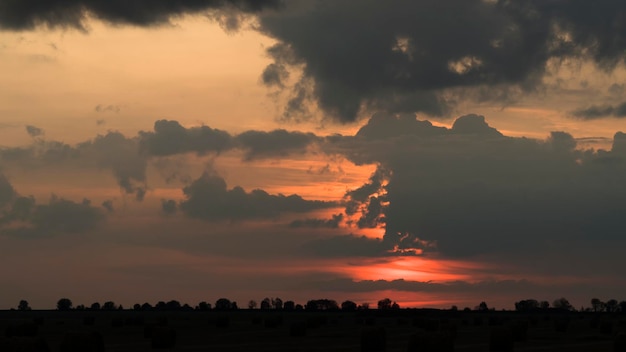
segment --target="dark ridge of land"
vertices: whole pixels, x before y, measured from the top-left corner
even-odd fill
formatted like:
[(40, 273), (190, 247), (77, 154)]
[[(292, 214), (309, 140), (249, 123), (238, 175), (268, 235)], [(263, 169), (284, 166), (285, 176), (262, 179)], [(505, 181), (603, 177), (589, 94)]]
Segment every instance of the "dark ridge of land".
[[(0, 311), (0, 330), (4, 335), (0, 340), (0, 351), (45, 351), (44, 347), (31, 347), (44, 342), (51, 351), (151, 351), (155, 349), (170, 351), (302, 351), (496, 351), (626, 351), (626, 315), (617, 314), (546, 311), (529, 313), (497, 311), (477, 312), (420, 309), (343, 311), (325, 311), (317, 312), (299, 311), (243, 310), (230, 311), (135, 311), (129, 310), (107, 311)], [(28, 344), (30, 349), (16, 346)]]

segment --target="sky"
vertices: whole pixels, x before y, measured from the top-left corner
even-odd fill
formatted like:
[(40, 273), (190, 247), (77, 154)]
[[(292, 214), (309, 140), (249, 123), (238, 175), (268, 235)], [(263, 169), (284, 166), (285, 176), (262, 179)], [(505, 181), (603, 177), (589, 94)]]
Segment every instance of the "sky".
[(68, 297), (77, 305), (111, 300), (122, 305), (173, 300), (191, 304), (226, 297), (246, 307), (249, 300), (277, 297), (302, 303), (319, 297), (373, 304), (387, 296), (404, 307), (475, 307), (482, 301), (498, 309), (512, 309), (519, 299), (554, 300), (564, 296), (577, 307), (590, 306), (591, 298), (626, 300), (624, 275), (626, 235), (626, 45), (626, 3), (609, 0), (421, 0), (325, 0), (138, 0), (118, 2), (99, 0), (0, 0), (0, 279), (0, 309), (15, 307), (24, 298), (36, 309), (53, 308), (59, 298)]

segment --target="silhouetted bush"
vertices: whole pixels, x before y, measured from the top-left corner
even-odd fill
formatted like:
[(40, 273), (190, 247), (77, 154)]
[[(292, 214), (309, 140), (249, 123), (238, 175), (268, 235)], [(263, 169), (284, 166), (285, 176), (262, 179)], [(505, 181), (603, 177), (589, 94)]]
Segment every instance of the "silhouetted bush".
[(454, 342), (452, 337), (447, 332), (431, 332), (421, 331), (410, 336), (407, 351), (410, 352), (450, 352), (454, 351)]
[(489, 347), (489, 351), (514, 351), (514, 346), (513, 333), (509, 327), (500, 326), (496, 326), (491, 328), (490, 335)]
[(5, 336), (10, 338), (11, 337), (33, 337), (38, 335), (38, 326), (32, 321), (20, 321), (22, 322), (17, 322), (10, 325), (6, 327), (5, 332)]
[(382, 352), (386, 351), (386, 330), (382, 327), (377, 328), (367, 328), (362, 330), (361, 335), (361, 352)]
[(10, 338), (0, 338), (0, 351), (5, 352), (50, 352), (49, 346), (43, 338), (39, 337), (14, 337)]
[(104, 342), (102, 336), (96, 332), (67, 332), (64, 336), (59, 349), (60, 352), (104, 352)]
[(306, 336), (307, 324), (308, 323), (302, 322), (293, 322), (290, 324), (290, 328), (289, 332), (290, 336), (295, 337), (297, 337)]
[(175, 329), (169, 327), (155, 326), (151, 333), (151, 347), (154, 349), (165, 349), (174, 348), (176, 344), (177, 337), (177, 333)]

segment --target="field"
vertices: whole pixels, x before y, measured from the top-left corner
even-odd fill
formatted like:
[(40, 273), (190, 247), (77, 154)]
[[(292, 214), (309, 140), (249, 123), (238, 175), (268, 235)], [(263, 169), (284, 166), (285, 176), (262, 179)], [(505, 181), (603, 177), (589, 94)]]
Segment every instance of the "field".
[[(500, 345), (500, 350), (529, 351), (626, 351), (625, 347), (613, 341), (621, 339), (620, 331), (626, 331), (626, 320), (617, 315), (582, 313), (547, 313), (527, 314), (512, 312), (459, 312), (409, 309), (409, 310), (339, 312), (291, 312), (244, 310), (223, 312), (213, 311), (185, 311), (165, 312), (147, 311), (0, 311), (0, 326), (7, 336), (34, 335), (44, 340), (51, 351), (89, 351), (68, 340), (80, 340), (80, 332), (99, 332), (105, 351), (152, 351), (155, 347), (165, 351), (398, 351), (487, 351)], [(4, 338), (0, 345), (0, 351), (19, 350), (9, 345), (20, 338)]]

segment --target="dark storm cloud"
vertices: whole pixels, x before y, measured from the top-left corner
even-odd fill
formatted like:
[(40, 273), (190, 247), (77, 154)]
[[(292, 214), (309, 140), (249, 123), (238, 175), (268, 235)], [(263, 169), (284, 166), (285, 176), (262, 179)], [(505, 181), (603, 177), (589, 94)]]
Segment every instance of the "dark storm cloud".
[(289, 225), (289, 227), (294, 228), (338, 228), (344, 217), (340, 212), (339, 214), (334, 214), (331, 219), (324, 219), (314, 218), (300, 219), (292, 221)]
[(106, 200), (102, 202), (101, 206), (105, 209), (110, 213), (114, 212), (113, 200)]
[(604, 118), (609, 117), (623, 118), (626, 117), (626, 102), (614, 106), (610, 105), (602, 105), (604, 106), (593, 105), (589, 107), (575, 110), (572, 113), (573, 116), (584, 120), (591, 120)]
[(200, 154), (204, 154), (213, 152), (218, 153), (232, 148), (232, 138), (227, 132), (205, 126), (186, 128), (182, 126), (179, 122), (171, 120), (160, 120), (155, 122), (153, 132), (140, 132), (140, 142), (141, 150), (152, 156), (163, 156), (188, 153), (193, 152)]
[(320, 139), (311, 133), (291, 132), (281, 129), (268, 132), (258, 131), (250, 131), (244, 132), (235, 137), (239, 147), (245, 151), (245, 160), (251, 160), (261, 158), (271, 158), (284, 157), (291, 154), (304, 154), (309, 146)]
[(37, 127), (32, 125), (26, 125), (26, 131), (28, 134), (30, 136), (34, 138), (37, 137), (42, 136), (44, 133), (43, 129)]
[(168, 214), (173, 214), (177, 212), (178, 206), (175, 200), (169, 200), (163, 199), (162, 202), (162, 209), (163, 213)]
[(248, 161), (266, 158), (278, 158), (293, 154), (304, 154), (309, 146), (321, 140), (313, 134), (294, 131), (278, 130), (268, 131), (247, 131), (233, 137), (227, 132), (205, 126), (184, 128), (178, 121), (168, 120), (161, 120), (154, 123), (154, 131), (139, 133), (141, 151), (150, 156), (166, 156), (189, 153), (195, 153), (202, 155), (209, 153), (219, 153), (235, 149), (244, 150), (244, 159)]
[[(625, 58), (626, 30), (623, 19), (626, 3), (612, 0), (589, 1), (581, 0), (548, 1), (538, 0), (460, 0), (392, 1), (360, 0), (328, 1), (290, 1), (282, 11), (260, 14), (260, 31), (279, 42), (267, 52), (274, 61), (264, 74), (264, 82), (277, 86), (276, 68), (303, 68), (304, 76), (291, 93), (295, 97), (303, 97), (302, 86), (306, 86), (313, 100), (326, 114), (344, 122), (354, 120), (362, 107), (395, 112), (421, 112), (436, 116), (446, 115), (455, 102), (441, 93), (447, 89), (477, 89), (476, 99), (507, 99), (500, 92), (515, 91), (530, 91), (540, 84), (549, 59), (590, 58), (608, 71)], [(296, 106), (305, 106), (301, 100)]]
[(142, 26), (158, 25), (168, 23), (171, 18), (191, 14), (197, 14), (225, 8), (235, 9), (245, 12), (256, 12), (268, 7), (274, 8), (279, 5), (279, 0), (126, 0), (120, 1), (98, 0), (0, 0), (0, 28), (19, 30), (31, 29), (39, 25), (45, 25), (51, 27), (71, 27), (84, 29), (85, 21), (88, 16), (114, 24), (126, 24)]
[[(622, 243), (621, 229), (626, 225), (626, 186), (622, 181), (626, 176), (626, 138), (623, 133), (616, 133), (612, 150), (586, 151), (576, 150), (576, 139), (564, 132), (553, 132), (546, 140), (506, 137), (488, 125), (482, 116), (468, 115), (457, 119), (452, 128), (441, 130), (418, 121), (401, 121), (407, 126), (395, 136), (381, 137), (373, 133), (369, 144), (365, 136), (336, 138), (328, 148), (343, 154), (356, 163), (379, 163), (379, 169), (389, 170), (388, 184), (372, 182), (380, 177), (375, 175), (365, 186), (357, 190), (361, 221), (367, 226), (369, 220), (376, 218), (384, 220), (371, 225), (385, 225), (385, 236), (406, 236), (436, 245), (436, 250), (445, 255), (460, 256), (490, 253), (507, 253), (532, 251), (538, 247), (547, 252), (557, 251), (561, 243), (579, 244), (597, 242)], [(366, 125), (363, 130), (375, 131)]]
[(179, 209), (189, 217), (212, 221), (221, 221), (228, 220), (233, 221), (255, 219), (266, 219), (277, 218), (280, 214), (285, 212), (302, 213), (318, 209), (330, 208), (338, 206), (335, 202), (315, 201), (306, 200), (295, 194), (287, 196), (281, 194), (275, 195), (269, 194), (263, 190), (257, 189), (247, 192), (240, 187), (228, 188), (224, 179), (214, 174), (204, 173), (202, 176), (183, 189), (185, 199), (179, 203)]
[(382, 238), (373, 238), (351, 234), (318, 239), (305, 243), (302, 247), (303, 251), (316, 257), (328, 258), (339, 257), (377, 257), (410, 256), (421, 255), (436, 250), (434, 244), (421, 240), (415, 236), (403, 235), (402, 236), (385, 234)]

